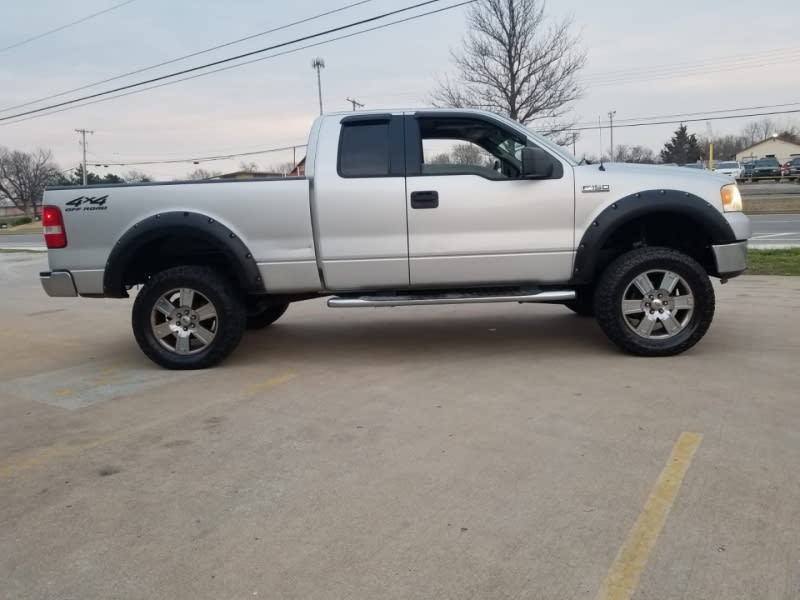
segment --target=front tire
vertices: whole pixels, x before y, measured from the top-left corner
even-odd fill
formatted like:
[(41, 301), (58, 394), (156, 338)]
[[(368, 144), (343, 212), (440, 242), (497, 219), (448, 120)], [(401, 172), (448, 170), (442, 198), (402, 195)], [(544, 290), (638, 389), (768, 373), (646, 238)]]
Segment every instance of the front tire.
[(659, 247), (647, 247), (630, 251), (614, 260), (603, 272), (595, 295), (595, 315), (602, 330), (620, 348), (638, 356), (665, 356), (679, 354), (692, 347), (704, 336), (712, 321), (715, 308), (715, 295), (710, 281), (702, 266), (690, 257), (674, 249)]
[(228, 356), (238, 345), (245, 329), (246, 315), (241, 296), (231, 283), (212, 268), (200, 266), (181, 266), (168, 269), (153, 276), (141, 289), (134, 302), (132, 314), (132, 328), (137, 342), (144, 353), (155, 363), (168, 369), (182, 370), (207, 368), (216, 365)]
[(586, 288), (577, 291), (575, 299), (564, 303), (565, 306), (576, 314), (583, 317), (593, 317), (595, 313), (594, 313), (593, 290)]

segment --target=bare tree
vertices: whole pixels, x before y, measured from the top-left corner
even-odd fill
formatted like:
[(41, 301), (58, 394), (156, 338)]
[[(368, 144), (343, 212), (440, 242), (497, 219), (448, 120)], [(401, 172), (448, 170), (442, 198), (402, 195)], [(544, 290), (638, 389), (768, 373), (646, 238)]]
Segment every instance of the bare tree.
[(285, 176), (292, 172), (296, 165), (293, 161), (286, 161), (271, 166), (268, 168), (268, 172), (275, 173), (279, 173)]
[(468, 19), (470, 28), (460, 52), (451, 52), (457, 73), (455, 78), (442, 81), (432, 95), (434, 104), (440, 106), (484, 108), (506, 115), (523, 123), (539, 120), (556, 135), (572, 125), (560, 122), (569, 109), (569, 105), (583, 95), (576, 77), (586, 62), (586, 52), (579, 45), (578, 37), (571, 33), (572, 22), (570, 18), (549, 24), (545, 12), (545, 0), (480, 0), (470, 11)]
[(493, 158), (491, 154), (476, 145), (469, 143), (461, 143), (453, 146), (450, 155), (452, 163), (462, 165), (489, 165), (493, 162)]
[(41, 205), (44, 188), (48, 185), (58, 182), (59, 176), (58, 167), (51, 161), (51, 152), (40, 149), (33, 153), (28, 153), (0, 148), (0, 198), (8, 199), (28, 216), (38, 217), (38, 209)]
[(620, 144), (615, 147), (615, 152), (614, 161), (617, 162), (651, 164), (655, 163), (655, 154), (653, 150), (647, 147), (639, 145), (631, 146)]
[(132, 169), (126, 174), (122, 177), (125, 183), (140, 183), (149, 182), (153, 181), (153, 178), (145, 173), (134, 169)]
[(185, 179), (190, 180), (199, 180), (210, 179), (218, 176), (222, 174), (221, 172), (217, 171), (209, 171), (205, 169), (199, 168), (191, 172), (186, 175)]
[(242, 161), (239, 167), (240, 171), (251, 173), (254, 173), (260, 171), (260, 168), (257, 163), (253, 162), (246, 162)]

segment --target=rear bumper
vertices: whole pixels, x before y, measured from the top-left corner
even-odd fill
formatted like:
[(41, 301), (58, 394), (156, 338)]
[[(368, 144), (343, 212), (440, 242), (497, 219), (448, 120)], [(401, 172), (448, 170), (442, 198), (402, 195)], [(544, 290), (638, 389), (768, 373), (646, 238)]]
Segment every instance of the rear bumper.
[(713, 245), (712, 248), (717, 267), (716, 273), (719, 277), (724, 278), (734, 277), (742, 273), (747, 267), (747, 241), (742, 241), (728, 244)]
[(71, 273), (67, 271), (57, 271), (53, 272), (40, 272), (40, 281), (45, 292), (52, 297), (73, 297), (78, 296), (77, 290)]

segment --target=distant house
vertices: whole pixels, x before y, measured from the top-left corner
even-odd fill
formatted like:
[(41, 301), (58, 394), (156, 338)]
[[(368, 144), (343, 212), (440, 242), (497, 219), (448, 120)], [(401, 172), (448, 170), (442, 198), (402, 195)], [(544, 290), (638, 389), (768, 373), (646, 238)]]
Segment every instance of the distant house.
[(295, 167), (289, 174), (289, 176), (305, 176), (305, 168), (306, 158), (304, 157)]
[(761, 142), (752, 145), (736, 154), (736, 160), (741, 163), (771, 155), (773, 156), (782, 164), (790, 160), (793, 155), (800, 155), (800, 145), (789, 142), (776, 138), (770, 138)]

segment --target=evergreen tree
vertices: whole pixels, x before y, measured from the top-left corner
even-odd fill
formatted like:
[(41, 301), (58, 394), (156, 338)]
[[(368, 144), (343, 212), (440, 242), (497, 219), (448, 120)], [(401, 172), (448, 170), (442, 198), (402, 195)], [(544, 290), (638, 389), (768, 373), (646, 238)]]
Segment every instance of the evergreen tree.
[(688, 135), (686, 126), (681, 124), (674, 134), (671, 140), (666, 143), (660, 154), (662, 162), (667, 163), (675, 163), (679, 165), (684, 165), (688, 163), (696, 163), (703, 157), (703, 153), (699, 145), (695, 134)]

